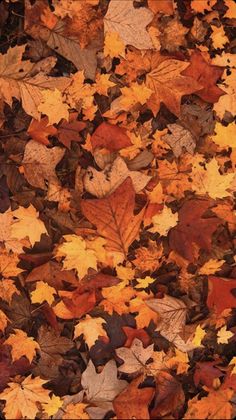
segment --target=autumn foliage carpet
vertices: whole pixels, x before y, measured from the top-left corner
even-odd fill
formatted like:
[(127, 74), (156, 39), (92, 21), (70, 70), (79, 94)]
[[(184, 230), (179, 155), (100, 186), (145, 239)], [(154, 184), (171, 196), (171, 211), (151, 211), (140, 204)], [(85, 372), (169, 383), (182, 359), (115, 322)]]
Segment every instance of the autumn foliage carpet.
[(236, 415), (236, 273), (235, 240), (236, 215), (234, 210), (236, 153), (236, 2), (229, 0), (2, 0), (0, 4), (0, 419), (233, 419)]

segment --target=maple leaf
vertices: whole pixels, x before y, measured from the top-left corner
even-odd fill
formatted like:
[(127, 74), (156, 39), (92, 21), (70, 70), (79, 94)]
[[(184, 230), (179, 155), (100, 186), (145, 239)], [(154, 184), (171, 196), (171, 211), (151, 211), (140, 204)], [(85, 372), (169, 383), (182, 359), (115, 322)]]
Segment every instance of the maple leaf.
[(31, 418), (35, 418), (39, 410), (37, 403), (48, 403), (50, 400), (49, 395), (49, 391), (41, 387), (48, 381), (43, 380), (38, 377), (32, 378), (32, 376), (27, 376), (21, 383), (13, 382), (8, 383), (8, 387), (0, 394), (0, 398), (6, 401), (5, 409), (3, 410), (7, 419), (16, 419), (22, 417)]
[(78, 273), (79, 278), (82, 279), (87, 273), (89, 268), (94, 268), (96, 271), (97, 265), (97, 259), (94, 250), (88, 249), (84, 240), (80, 236), (74, 235), (64, 235), (65, 242), (58, 247), (56, 251), (56, 257), (65, 257), (63, 261), (63, 266), (66, 270), (75, 269)]
[(38, 281), (36, 284), (36, 288), (35, 290), (31, 292), (31, 302), (34, 303), (42, 303), (45, 301), (49, 303), (50, 306), (54, 301), (54, 294), (56, 294), (56, 290), (43, 281)]
[(78, 285), (78, 280), (74, 272), (70, 271), (62, 270), (60, 264), (54, 261), (48, 261), (48, 262), (33, 269), (26, 278), (26, 282), (32, 282), (41, 280), (47, 283), (51, 286), (56, 289), (63, 289), (64, 281), (68, 283), (72, 284), (76, 286)]
[(86, 315), (85, 319), (80, 321), (79, 324), (75, 325), (74, 338), (76, 338), (83, 334), (86, 342), (89, 348), (95, 344), (96, 340), (100, 337), (107, 337), (106, 330), (101, 326), (105, 324), (105, 320), (101, 317), (93, 318), (88, 315)]
[(223, 326), (217, 333), (217, 343), (220, 344), (228, 344), (228, 340), (234, 336), (234, 334), (232, 332), (227, 330), (227, 326)]
[(57, 413), (58, 409), (59, 409), (62, 407), (63, 401), (58, 397), (54, 395), (52, 395), (52, 396), (47, 404), (43, 403), (42, 404), (43, 410), (50, 416), (52, 416)]
[(110, 89), (112, 87), (116, 86), (116, 83), (112, 82), (110, 79), (110, 75), (108, 74), (102, 74), (98, 73), (96, 76), (96, 92), (100, 95), (108, 96), (108, 89)]
[(145, 84), (139, 84), (137, 82), (131, 83), (129, 87), (125, 87), (120, 89), (122, 94), (111, 103), (110, 111), (104, 115), (114, 116), (118, 113), (122, 111), (128, 111), (134, 109), (136, 105), (144, 105), (152, 94), (152, 90), (145, 86)]
[(182, 154), (183, 149), (184, 149), (188, 152), (193, 155), (196, 145), (195, 141), (190, 132), (178, 124), (169, 124), (167, 125), (168, 129), (172, 132), (169, 134), (163, 135), (161, 139), (171, 146), (172, 149), (175, 156), (178, 157)]
[(77, 113), (71, 113), (69, 116), (69, 121), (62, 120), (58, 128), (58, 138), (61, 143), (69, 149), (70, 149), (72, 141), (81, 142), (82, 140), (80, 133), (86, 126), (86, 125), (87, 124), (82, 121), (78, 121), (76, 120), (77, 116)]
[(98, 171), (92, 167), (88, 167), (88, 168), (83, 180), (85, 189), (93, 195), (99, 198), (104, 197), (111, 193), (122, 184), (127, 177), (131, 177), (134, 188), (137, 193), (141, 191), (147, 184), (150, 180), (152, 178), (148, 176), (137, 171), (130, 171), (127, 166), (125, 162), (121, 157), (117, 157), (115, 161), (111, 164), (106, 165), (103, 171)]
[(36, 355), (36, 351), (39, 347), (38, 343), (34, 341), (33, 337), (28, 337), (26, 333), (22, 330), (16, 329), (15, 331), (14, 329), (14, 334), (10, 334), (9, 338), (3, 343), (12, 347), (11, 351), (12, 357), (13, 362), (19, 359), (23, 356), (27, 357), (30, 363), (31, 363), (33, 359)]
[(136, 257), (133, 261), (133, 263), (137, 268), (143, 272), (148, 271), (154, 272), (159, 266), (160, 262), (158, 261), (160, 260), (162, 256), (163, 250), (162, 246), (157, 246), (155, 242), (154, 241), (150, 241), (147, 248), (146, 247), (142, 247), (138, 248), (135, 252), (135, 257)]
[(223, 198), (228, 196), (231, 194), (226, 190), (232, 190), (231, 185), (236, 174), (232, 173), (222, 175), (220, 174), (218, 165), (217, 161), (214, 157), (210, 162), (206, 164), (206, 170), (200, 166), (200, 162), (193, 165), (192, 173), (191, 175), (193, 180), (192, 183), (192, 189), (196, 191), (199, 195), (203, 195), (207, 194), (214, 199), (219, 198)]
[(55, 124), (53, 123), (58, 123), (63, 119), (68, 120), (69, 118), (68, 105), (63, 102), (62, 94), (61, 93), (58, 89), (54, 89), (53, 91), (49, 90), (44, 90), (42, 93), (42, 97), (41, 102), (38, 107), (38, 110), (42, 113), (48, 116), (48, 120), (50, 125)]
[(222, 76), (224, 69), (223, 67), (215, 66), (210, 64), (205, 60), (203, 54), (198, 50), (194, 50), (191, 56), (190, 61), (190, 66), (183, 71), (183, 75), (191, 77), (200, 83), (203, 87), (203, 88), (195, 92), (199, 97), (208, 102), (213, 103), (217, 102), (221, 95), (225, 94), (216, 84), (217, 80)]
[(54, 182), (58, 184), (58, 180), (55, 171), (56, 166), (64, 156), (65, 151), (59, 147), (54, 147), (49, 149), (44, 145), (37, 142), (31, 139), (26, 145), (24, 153), (24, 157), (22, 162), (24, 169), (24, 175), (29, 183), (31, 185), (37, 188), (46, 189), (45, 180), (50, 182)]
[(125, 380), (117, 380), (117, 370), (116, 365), (114, 360), (110, 360), (104, 367), (101, 373), (97, 374), (94, 366), (91, 360), (90, 360), (85, 371), (83, 372), (81, 382), (83, 388), (86, 394), (86, 398), (89, 403), (91, 403), (99, 408), (100, 405), (105, 408), (105, 412), (109, 411), (112, 407), (112, 402), (117, 395), (126, 388), (128, 384)]
[(178, 412), (179, 409), (181, 409), (185, 401), (185, 396), (181, 384), (171, 375), (167, 371), (161, 370), (156, 377), (156, 388), (157, 392), (154, 401), (154, 406), (151, 411), (151, 417), (155, 418), (168, 416), (171, 412)]
[(214, 360), (215, 361), (207, 362), (198, 362), (196, 363), (196, 367), (194, 375), (194, 382), (197, 387), (200, 384), (206, 385), (208, 388), (212, 388), (214, 384), (214, 379), (219, 378), (224, 375), (223, 374), (221, 370), (219, 369), (217, 365), (218, 361)]
[(201, 343), (206, 334), (206, 331), (203, 329), (202, 329), (200, 325), (198, 325), (195, 331), (194, 336), (192, 340), (192, 342), (195, 346), (200, 347), (201, 345)]
[(3, 242), (7, 251), (12, 251), (17, 254), (23, 252), (23, 246), (30, 246), (30, 245), (29, 241), (25, 240), (26, 241), (15, 239), (17, 238), (12, 237), (12, 225), (14, 221), (13, 215), (11, 211), (8, 210), (4, 213), (0, 214), (0, 241)]
[(32, 247), (36, 242), (40, 240), (42, 234), (48, 234), (44, 224), (38, 217), (38, 213), (34, 207), (31, 204), (28, 208), (20, 207), (16, 210), (12, 212), (13, 216), (17, 219), (11, 227), (12, 236), (19, 239), (22, 239), (28, 236)]
[(49, 125), (48, 117), (44, 117), (39, 121), (32, 119), (30, 124), (27, 130), (27, 132), (32, 139), (38, 142), (47, 146), (50, 145), (50, 141), (48, 140), (48, 136), (54, 136), (57, 134), (57, 130), (53, 125)]
[(236, 279), (228, 279), (220, 277), (209, 276), (208, 281), (208, 288), (209, 286), (208, 293), (207, 304), (210, 309), (214, 309), (217, 314), (219, 314), (226, 309), (235, 307), (236, 299), (233, 292), (236, 286)]
[(198, 1), (200, 0), (192, 0), (191, 3), (191, 8), (197, 13), (204, 13), (205, 9), (207, 11), (211, 11), (213, 6), (216, 4), (217, 0), (201, 0), (201, 2)]
[(123, 391), (114, 399), (113, 404), (114, 408), (117, 418), (121, 419), (132, 418), (149, 419), (148, 407), (152, 400), (154, 395), (154, 389), (150, 387), (138, 388), (142, 381), (142, 377), (138, 377), (132, 381), (124, 391)]
[(8, 279), (10, 277), (19, 276), (17, 275), (23, 271), (23, 270), (17, 267), (17, 265), (20, 261), (18, 255), (11, 253), (10, 254), (6, 251), (0, 248), (0, 257), (1, 255), (0, 262), (0, 272), (4, 278)]
[(79, 403), (75, 404), (71, 403), (70, 405), (69, 403), (65, 409), (63, 408), (64, 413), (62, 417), (62, 419), (66, 419), (70, 420), (71, 418), (84, 420), (92, 418), (87, 414), (87, 413), (85, 410), (88, 405), (88, 404), (83, 403)]
[(231, 419), (232, 418), (231, 413), (232, 415), (232, 405), (230, 404), (230, 400), (233, 395), (233, 389), (227, 389), (223, 390), (219, 389), (220, 390), (215, 390), (210, 392), (207, 397), (204, 397), (199, 400), (195, 397), (191, 400), (188, 401), (188, 409), (183, 419), (192, 419), (201, 418), (218, 419), (218, 418)]
[[(22, 99), (22, 105), (25, 111), (34, 118), (38, 120), (40, 117), (40, 112), (38, 111), (38, 107), (41, 103), (43, 95), (45, 91), (50, 92), (57, 88), (62, 91), (63, 91), (70, 82), (69, 78), (64, 77), (56, 78), (48, 76), (46, 72), (40, 71), (36, 75), (31, 76), (30, 72), (35, 65), (29, 61), (21, 61), (22, 55), (25, 49), (25, 46), (16, 46), (8, 50), (7, 54), (0, 56), (0, 69), (1, 91), (1, 95), (4, 101), (11, 106), (13, 97), (19, 100)], [(47, 72), (48, 72), (54, 67), (56, 60), (49, 58), (50, 67), (48, 65)]]
[(148, 360), (152, 357), (153, 351), (153, 345), (151, 345), (146, 348), (144, 348), (142, 343), (139, 339), (135, 338), (130, 348), (123, 347), (116, 349), (116, 355), (125, 362), (118, 368), (119, 371), (127, 374), (140, 373), (145, 370), (145, 366)]
[(153, 233), (154, 233), (158, 232), (161, 236), (165, 236), (168, 234), (169, 230), (173, 228), (178, 222), (178, 214), (176, 213), (177, 214), (172, 213), (171, 209), (166, 206), (165, 205), (162, 211), (162, 212), (158, 214), (153, 216), (152, 219), (153, 227), (147, 230)]
[(17, 289), (13, 280), (4, 278), (6, 279), (4, 279), (0, 280), (0, 295), (1, 299), (5, 300), (6, 302), (11, 303), (12, 298), (14, 294), (20, 294), (20, 291)]
[(143, 278), (136, 278), (136, 280), (138, 284), (136, 285), (135, 286), (136, 289), (144, 288), (144, 289), (148, 287), (149, 287), (149, 285), (156, 281), (156, 279), (149, 277), (151, 276), (146, 276), (146, 277), (142, 279)]
[[(96, 225), (99, 234), (106, 239), (106, 250), (122, 253), (125, 257), (129, 247), (133, 241), (137, 238), (142, 217), (144, 212), (143, 210), (136, 216), (133, 215), (134, 207), (135, 193), (131, 179), (127, 178), (114, 192), (107, 197), (102, 199), (88, 200), (81, 200), (81, 209), (86, 218), (92, 223)], [(122, 202), (119, 200), (122, 195)]]
[(146, 29), (147, 25), (152, 21), (153, 17), (153, 13), (148, 9), (143, 7), (139, 8), (134, 8), (132, 0), (126, 0), (126, 2), (111, 0), (109, 4), (107, 12), (104, 18), (104, 32), (117, 32), (125, 45), (132, 45), (139, 49), (149, 49), (153, 47), (151, 39)]
[[(234, 141), (236, 133), (236, 127), (234, 123), (230, 124), (226, 127), (221, 124), (217, 122), (215, 128), (215, 135), (211, 137), (214, 142), (218, 145), (223, 148), (227, 147), (234, 147), (235, 143)], [(222, 99), (227, 97), (223, 96)], [(232, 112), (232, 107), (231, 110)]]
[(161, 13), (165, 15), (172, 15), (174, 12), (174, 7), (173, 0), (167, 0), (164, 2), (161, 0), (148, 0), (148, 5), (151, 10), (156, 14), (157, 13)]
[(107, 31), (105, 35), (104, 48), (104, 54), (105, 56), (109, 56), (112, 58), (121, 56), (125, 57), (125, 45), (119, 34), (120, 33)]
[(200, 268), (199, 273), (199, 274), (204, 275), (216, 274), (214, 273), (218, 271), (219, 271), (222, 266), (225, 262), (224, 260), (219, 260), (211, 259), (208, 261)]
[(146, 76), (146, 86), (153, 91), (153, 93), (147, 103), (148, 106), (155, 115), (159, 112), (161, 103), (164, 103), (172, 113), (178, 116), (180, 113), (180, 107), (181, 97), (184, 95), (199, 91), (202, 85), (191, 77), (183, 75), (183, 71), (189, 66), (189, 63), (155, 54), (151, 60), (151, 71)]
[(236, 17), (236, 8), (235, 3), (230, 0), (225, 0), (225, 4), (227, 7), (228, 8), (225, 14), (224, 13), (224, 17), (230, 18), (231, 19)]
[(0, 331), (3, 332), (4, 332), (4, 331), (7, 326), (9, 320), (8, 318), (2, 310), (0, 310)]
[(204, 212), (208, 209), (210, 204), (208, 200), (188, 200), (182, 207), (179, 212), (179, 224), (170, 231), (169, 242), (171, 247), (182, 256), (189, 261), (195, 261), (197, 254), (196, 247), (204, 249), (210, 253), (211, 247), (212, 235), (220, 224), (220, 219), (215, 217), (203, 218)]
[(99, 147), (104, 147), (111, 151), (116, 151), (122, 149), (131, 145), (131, 141), (127, 134), (125, 129), (116, 125), (112, 125), (104, 122), (98, 126), (92, 135), (91, 142), (93, 150)]

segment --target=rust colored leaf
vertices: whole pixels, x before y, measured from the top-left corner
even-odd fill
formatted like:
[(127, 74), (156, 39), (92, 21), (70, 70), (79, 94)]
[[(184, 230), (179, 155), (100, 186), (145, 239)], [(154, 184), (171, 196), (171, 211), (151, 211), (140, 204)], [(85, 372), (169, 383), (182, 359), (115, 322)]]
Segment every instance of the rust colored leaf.
[(100, 124), (93, 134), (91, 138), (91, 142), (93, 149), (98, 147), (102, 147), (106, 148), (111, 152), (119, 150), (132, 145), (131, 141), (127, 134), (126, 135), (126, 130), (116, 125), (112, 125), (104, 122)]
[(209, 288), (207, 302), (209, 309), (213, 309), (219, 315), (224, 309), (231, 308), (236, 308), (236, 279), (230, 279), (219, 277), (209, 276), (208, 281), (208, 286)]

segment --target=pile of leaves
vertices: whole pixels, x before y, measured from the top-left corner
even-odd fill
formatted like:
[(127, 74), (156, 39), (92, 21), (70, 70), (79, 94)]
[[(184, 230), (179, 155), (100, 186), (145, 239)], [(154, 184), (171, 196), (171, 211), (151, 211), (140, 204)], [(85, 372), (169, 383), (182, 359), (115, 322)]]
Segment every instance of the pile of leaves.
[(35, 418), (46, 419), (163, 419), (232, 419), (236, 414), (236, 358), (235, 349), (236, 327), (236, 261), (234, 252), (236, 219), (233, 200), (236, 184), (235, 170), (236, 162), (236, 64), (235, 51), (236, 3), (231, 0), (5, 0), (0, 3), (0, 359), (0, 408), (3, 419)]

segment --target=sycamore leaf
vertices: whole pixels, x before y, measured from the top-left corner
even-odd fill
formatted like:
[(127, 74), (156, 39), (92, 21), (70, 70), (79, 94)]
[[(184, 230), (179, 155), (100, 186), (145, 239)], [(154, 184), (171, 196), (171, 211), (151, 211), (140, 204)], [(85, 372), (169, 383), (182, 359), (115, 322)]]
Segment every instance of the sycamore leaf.
[(13, 215), (17, 220), (11, 227), (12, 236), (19, 239), (22, 239), (28, 236), (32, 247), (36, 242), (40, 241), (41, 235), (44, 234), (48, 234), (44, 224), (38, 217), (38, 213), (34, 207), (30, 204), (29, 208), (20, 207), (16, 210), (12, 212)]
[(176, 115), (180, 115), (180, 105), (182, 96), (188, 94), (198, 91), (201, 87), (201, 85), (191, 77), (180, 74), (189, 66), (189, 63), (169, 58), (167, 59), (159, 55), (153, 57), (151, 64), (151, 71), (147, 74), (146, 83), (147, 87), (153, 91), (153, 93), (148, 101), (148, 105), (155, 115), (158, 113), (161, 103), (164, 103), (170, 111)]
[(49, 303), (50, 306), (54, 301), (54, 294), (56, 294), (56, 290), (43, 281), (40, 281), (36, 283), (36, 289), (32, 292), (31, 293), (31, 302), (34, 303), (42, 303), (45, 301)]
[(68, 105), (63, 102), (63, 100), (61, 92), (57, 89), (51, 90), (47, 89), (42, 92), (42, 97), (41, 102), (38, 107), (38, 110), (42, 113), (48, 116), (49, 125), (51, 125), (55, 123), (59, 123), (62, 119), (68, 120), (69, 118)]
[(134, 188), (137, 193), (143, 190), (143, 189), (152, 178), (140, 172), (136, 171), (130, 171), (127, 166), (125, 162), (121, 157), (117, 157), (111, 166), (109, 163), (102, 171), (97, 171), (94, 167), (89, 167), (85, 175), (84, 180), (84, 186), (87, 191), (99, 198), (105, 197), (107, 195), (111, 193), (122, 184), (127, 177), (131, 177)]
[[(96, 226), (99, 234), (106, 239), (106, 250), (113, 251), (123, 254), (125, 257), (131, 243), (137, 238), (143, 214), (143, 210), (136, 216), (133, 215), (135, 200), (135, 193), (131, 179), (127, 178), (115, 191), (106, 198), (91, 200), (82, 200), (81, 203), (82, 212), (88, 220)], [(122, 201), (119, 199), (122, 195)]]
[(139, 339), (135, 338), (130, 348), (124, 347), (119, 348), (115, 350), (118, 357), (122, 359), (125, 362), (117, 369), (121, 372), (129, 374), (135, 374), (139, 373), (143, 370), (145, 370), (145, 365), (152, 356), (153, 352), (153, 344), (144, 349), (142, 342)]
[(127, 387), (127, 382), (123, 380), (117, 380), (117, 370), (116, 365), (114, 360), (110, 360), (104, 367), (101, 373), (97, 374), (94, 366), (91, 360), (90, 360), (86, 369), (83, 373), (81, 383), (84, 390), (86, 394), (87, 401), (96, 405), (102, 402), (112, 402), (115, 397), (123, 390)]
[(11, 351), (12, 357), (13, 362), (19, 359), (23, 356), (27, 357), (30, 363), (31, 363), (33, 359), (36, 355), (36, 349), (39, 349), (39, 344), (35, 341), (34, 341), (33, 337), (28, 337), (26, 333), (20, 329), (16, 329), (15, 331), (14, 329), (14, 334), (10, 334), (9, 338), (3, 343), (12, 347)]
[(55, 253), (56, 257), (65, 257), (63, 261), (63, 265), (64, 269), (68, 270), (72, 269), (76, 269), (79, 277), (81, 280), (87, 273), (89, 268), (97, 269), (97, 260), (96, 255), (94, 250), (88, 249), (86, 243), (81, 236), (73, 235), (64, 235), (65, 242), (59, 246)]
[(55, 172), (55, 168), (60, 161), (63, 157), (65, 152), (66, 151), (59, 147), (48, 148), (44, 145), (37, 142), (33, 140), (31, 140), (26, 144), (23, 161), (24, 170), (24, 174), (29, 184), (37, 188), (46, 189), (45, 180), (50, 182), (59, 183)]
[(88, 315), (86, 315), (85, 319), (80, 321), (75, 327), (74, 335), (74, 339), (75, 338), (79, 337), (82, 333), (84, 336), (84, 338), (89, 348), (94, 345), (96, 341), (100, 336), (103, 337), (107, 337), (107, 334), (102, 325), (106, 324), (105, 323), (105, 321), (102, 317), (93, 318)]
[(0, 395), (0, 399), (7, 401), (5, 407), (3, 410), (7, 419), (29, 418), (34, 419), (39, 410), (38, 407), (38, 403), (50, 403), (49, 393), (50, 391), (45, 389), (41, 386), (48, 382), (43, 380), (38, 377), (32, 378), (32, 376), (27, 376), (21, 383), (13, 382), (8, 383), (8, 387)]
[(153, 48), (152, 42), (150, 37), (146, 29), (147, 25), (152, 21), (153, 17), (153, 13), (148, 9), (143, 7), (139, 8), (134, 8), (132, 0), (126, 0), (125, 2), (121, 0), (111, 0), (109, 4), (107, 12), (104, 18), (104, 32), (117, 32), (125, 45), (132, 45), (138, 49), (148, 49)]
[(223, 326), (217, 333), (217, 343), (220, 344), (227, 344), (230, 338), (231, 338), (235, 335), (232, 332), (227, 330), (227, 326)]
[(172, 213), (171, 209), (166, 206), (165, 205), (161, 213), (154, 215), (152, 218), (153, 227), (148, 229), (148, 231), (154, 233), (158, 233), (162, 236), (166, 236), (171, 228), (172, 228), (177, 225), (178, 221), (178, 214), (176, 213)]

